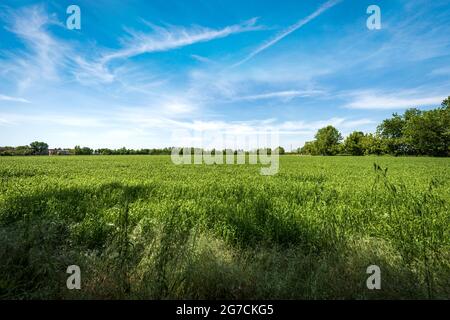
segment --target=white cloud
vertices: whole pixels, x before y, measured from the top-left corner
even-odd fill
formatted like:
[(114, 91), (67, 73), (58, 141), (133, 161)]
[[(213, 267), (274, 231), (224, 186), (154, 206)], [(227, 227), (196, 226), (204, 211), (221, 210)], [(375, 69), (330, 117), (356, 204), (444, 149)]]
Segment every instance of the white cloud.
[(6, 29), (13, 33), (23, 41), (27, 47), (28, 51), (18, 52), (9, 56), (10, 59), (8, 71), (18, 78), (18, 86), (19, 90), (23, 90), (27, 88), (34, 82), (38, 80), (53, 80), (58, 79), (58, 68), (62, 67), (67, 54), (68, 46), (51, 36), (47, 29), (50, 25), (60, 25), (54, 15), (50, 15), (46, 13), (42, 6), (30, 6), (15, 11), (8, 9), (4, 19), (6, 23)]
[(426, 106), (439, 106), (445, 97), (444, 95), (431, 95), (427, 94), (417, 95), (413, 95), (408, 92), (400, 92), (395, 94), (382, 92), (368, 91), (363, 91), (351, 94), (351, 101), (344, 106), (351, 109), (402, 109)]
[(240, 100), (251, 100), (249, 101), (258, 100), (271, 99), (276, 98), (284, 100), (290, 100), (294, 98), (303, 97), (310, 97), (319, 95), (325, 92), (318, 90), (285, 90), (287, 91), (282, 91), (268, 92), (259, 94), (243, 96), (234, 98), (233, 101)]
[(109, 65), (110, 61), (117, 59), (125, 59), (139, 55), (154, 52), (167, 51), (198, 43), (227, 37), (234, 34), (259, 30), (264, 27), (256, 25), (257, 19), (253, 18), (238, 24), (226, 26), (220, 29), (215, 29), (199, 26), (184, 27), (171, 25), (163, 27), (147, 23), (151, 28), (151, 32), (145, 32), (126, 29), (128, 37), (122, 39), (123, 47), (117, 50), (100, 47), (96, 45), (85, 48), (77, 48), (76, 43), (57, 38), (48, 29), (52, 26), (64, 26), (57, 19), (55, 15), (48, 14), (43, 6), (35, 5), (15, 10), (8, 8), (7, 13), (2, 16), (7, 26), (6, 30), (10, 31), (23, 41), (26, 46), (27, 50), (6, 53), (6, 60), (0, 60), (1, 73), (11, 81), (15, 81), (20, 92), (34, 85), (44, 85), (44, 81), (56, 82), (63, 77), (70, 81), (74, 79), (83, 85), (90, 86), (98, 84), (112, 84), (116, 82), (121, 85), (129, 87), (134, 86), (139, 86), (132, 78), (127, 81), (121, 78), (130, 76), (115, 72), (124, 65), (120, 64)]
[(193, 26), (189, 28), (178, 26), (171, 26), (163, 27), (148, 23), (153, 32), (149, 33), (140, 32), (127, 29), (130, 37), (124, 40), (124, 48), (108, 53), (104, 54), (101, 60), (104, 64), (114, 59), (127, 58), (147, 53), (166, 51), (190, 45), (201, 42), (205, 42), (229, 36), (233, 34), (263, 29), (256, 25), (257, 19), (253, 18), (242, 23), (224, 27), (221, 29), (213, 29), (200, 26)]
[(192, 53), (191, 57), (196, 60), (203, 63), (211, 63), (214, 62), (210, 59), (199, 55), (193, 54)]
[(19, 103), (30, 103), (30, 101), (26, 99), (22, 98), (14, 97), (0, 94), (0, 101), (21, 102)]

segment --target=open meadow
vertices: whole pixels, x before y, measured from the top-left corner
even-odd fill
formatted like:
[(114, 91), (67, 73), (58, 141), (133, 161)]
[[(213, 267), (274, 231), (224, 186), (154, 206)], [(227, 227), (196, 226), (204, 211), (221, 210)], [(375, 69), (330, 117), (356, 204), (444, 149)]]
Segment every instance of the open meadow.
[[(266, 299), (321, 299), (450, 298), (450, 159), (421, 157), (316, 157), (287, 155), (280, 157), (280, 172), (273, 176), (262, 176), (257, 165), (174, 165), (169, 156), (116, 156), (0, 157), (0, 298), (54, 298), (59, 299), (86, 298), (164, 299), (181, 298), (204, 299)], [(70, 264), (81, 266), (82, 290), (66, 290), (67, 268)], [(381, 268), (381, 290), (368, 290), (366, 268), (375, 264)]]

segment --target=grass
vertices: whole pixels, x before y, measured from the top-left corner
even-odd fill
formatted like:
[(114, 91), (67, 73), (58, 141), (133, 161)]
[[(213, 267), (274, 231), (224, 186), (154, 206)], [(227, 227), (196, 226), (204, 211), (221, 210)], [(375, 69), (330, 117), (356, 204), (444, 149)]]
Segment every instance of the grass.
[[(274, 176), (261, 176), (256, 165), (196, 165), (174, 166), (168, 156), (79, 156), (75, 157), (0, 157), (0, 299), (7, 299), (167, 299), (180, 298), (203, 299), (387, 299), (443, 299), (450, 298), (450, 159), (417, 157), (315, 157), (281, 156), (280, 173)], [(82, 290), (67, 290), (65, 269), (72, 264), (80, 265), (82, 273)], [(366, 268), (373, 263), (381, 268), (382, 290), (368, 290)]]

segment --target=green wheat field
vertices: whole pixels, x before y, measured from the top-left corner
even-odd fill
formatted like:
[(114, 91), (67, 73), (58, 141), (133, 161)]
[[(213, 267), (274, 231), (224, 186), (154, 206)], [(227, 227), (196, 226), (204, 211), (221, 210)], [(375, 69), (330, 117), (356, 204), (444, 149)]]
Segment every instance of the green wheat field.
[[(174, 165), (167, 156), (1, 157), (0, 165), (0, 299), (391, 299), (450, 299), (450, 159), (419, 157), (317, 157), (287, 155), (280, 157), (280, 172), (273, 176), (261, 176), (259, 165)], [(366, 268), (375, 264), (381, 268), (381, 290), (368, 290)], [(67, 290), (68, 265), (78, 265), (81, 269), (81, 290)]]

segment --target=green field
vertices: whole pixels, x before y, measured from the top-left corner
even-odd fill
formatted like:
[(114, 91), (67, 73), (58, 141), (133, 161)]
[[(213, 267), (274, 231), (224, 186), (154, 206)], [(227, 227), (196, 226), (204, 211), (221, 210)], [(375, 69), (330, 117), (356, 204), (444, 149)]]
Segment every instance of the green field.
[[(172, 298), (215, 299), (229, 298), (314, 299), (450, 298), (450, 159), (417, 157), (314, 157), (280, 156), (280, 172), (274, 176), (261, 176), (257, 165), (173, 165), (169, 156), (75, 156), (71, 157), (0, 157), (0, 299), (39, 298), (46, 299), (99, 298), (168, 299)], [(377, 264), (381, 269), (382, 290), (369, 290), (366, 286), (366, 267)], [(68, 265), (80, 265), (82, 274), (82, 290), (67, 290)]]

